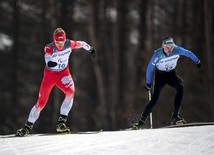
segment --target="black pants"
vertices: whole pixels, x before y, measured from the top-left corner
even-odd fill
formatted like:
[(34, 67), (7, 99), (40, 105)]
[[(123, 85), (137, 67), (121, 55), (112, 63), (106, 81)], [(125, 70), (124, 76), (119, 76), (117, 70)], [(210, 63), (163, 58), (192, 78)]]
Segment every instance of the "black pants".
[(183, 88), (184, 90), (183, 80), (177, 75), (175, 70), (169, 72), (165, 72), (155, 71), (155, 81), (151, 98), (151, 100), (146, 107), (142, 115), (145, 117), (148, 117), (153, 108), (157, 102), (161, 91), (166, 84), (170, 85), (172, 87), (177, 90), (174, 100), (174, 107), (173, 114), (176, 115), (178, 114), (180, 109), (183, 96)]

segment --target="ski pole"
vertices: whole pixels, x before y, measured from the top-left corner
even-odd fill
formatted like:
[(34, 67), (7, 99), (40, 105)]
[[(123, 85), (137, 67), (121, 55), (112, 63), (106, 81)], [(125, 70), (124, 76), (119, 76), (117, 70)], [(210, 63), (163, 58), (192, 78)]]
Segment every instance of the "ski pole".
[[(153, 127), (152, 114), (152, 112), (150, 112), (150, 124), (151, 130)], [(151, 100), (151, 90), (148, 91), (149, 103)]]

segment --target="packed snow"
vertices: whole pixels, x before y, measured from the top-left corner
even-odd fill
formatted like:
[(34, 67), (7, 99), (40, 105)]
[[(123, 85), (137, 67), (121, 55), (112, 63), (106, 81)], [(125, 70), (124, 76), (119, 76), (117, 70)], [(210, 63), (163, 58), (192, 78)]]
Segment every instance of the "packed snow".
[(199, 126), (176, 128), (148, 129), (141, 130), (121, 131), (105, 131), (97, 133), (79, 134), (50, 135), (44, 135), (42, 136), (37, 134), (24, 137), (13, 137), (9, 135), (1, 135), (0, 142), (0, 155), (37, 155), (39, 154), (52, 155), (120, 155), (124, 154), (131, 155), (178, 155), (210, 155), (214, 154), (214, 125), (206, 125), (204, 126)]

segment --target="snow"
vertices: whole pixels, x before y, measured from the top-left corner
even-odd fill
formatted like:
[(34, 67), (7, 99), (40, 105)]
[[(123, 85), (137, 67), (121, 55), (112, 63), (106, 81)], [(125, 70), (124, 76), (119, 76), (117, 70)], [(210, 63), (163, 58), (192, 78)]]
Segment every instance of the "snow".
[(176, 128), (148, 129), (141, 130), (123, 131), (105, 131), (93, 134), (76, 134), (54, 135), (49, 135), (41, 136), (37, 134), (24, 137), (14, 137), (0, 136), (0, 155), (36, 155), (40, 154), (51, 155), (77, 155), (119, 155), (123, 154), (128, 155), (183, 155), (187, 154), (190, 155), (210, 155), (214, 154), (214, 125), (207, 125), (203, 126), (199, 126)]

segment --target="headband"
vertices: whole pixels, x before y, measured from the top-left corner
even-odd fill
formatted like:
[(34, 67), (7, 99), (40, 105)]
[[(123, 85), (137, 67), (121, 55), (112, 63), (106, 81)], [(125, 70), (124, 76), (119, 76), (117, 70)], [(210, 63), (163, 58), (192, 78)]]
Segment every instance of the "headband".
[(66, 35), (63, 33), (56, 33), (55, 35), (54, 33), (53, 39), (54, 37), (54, 41), (65, 41), (66, 39)]

